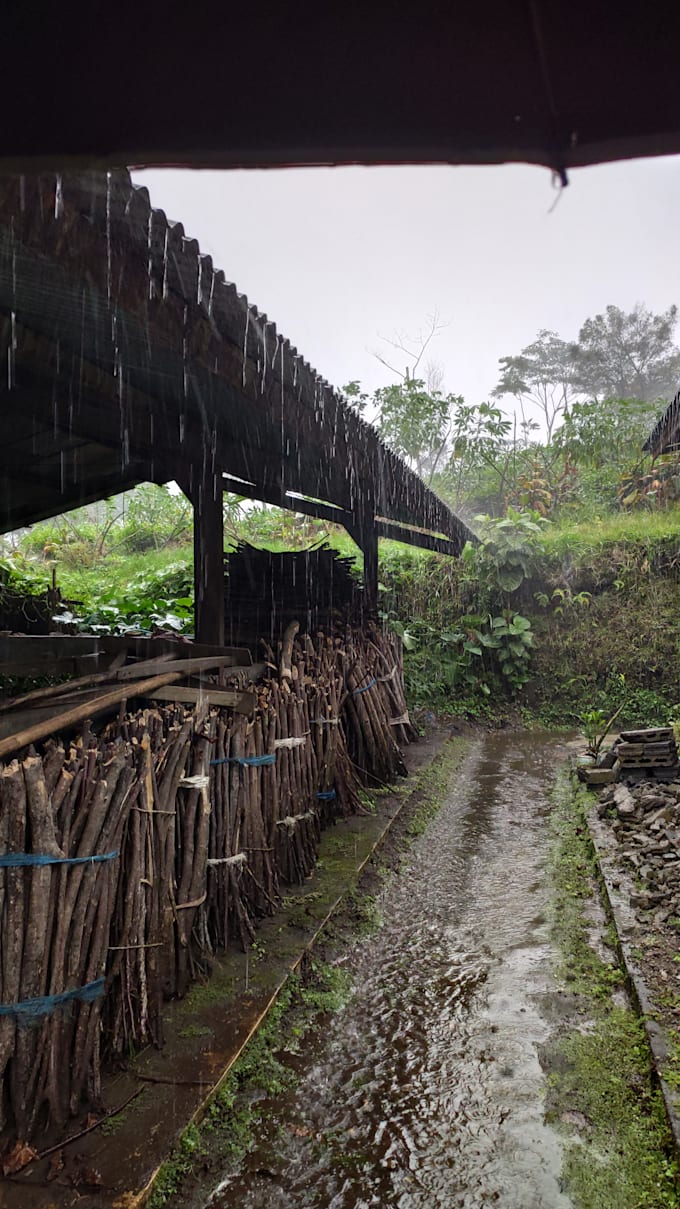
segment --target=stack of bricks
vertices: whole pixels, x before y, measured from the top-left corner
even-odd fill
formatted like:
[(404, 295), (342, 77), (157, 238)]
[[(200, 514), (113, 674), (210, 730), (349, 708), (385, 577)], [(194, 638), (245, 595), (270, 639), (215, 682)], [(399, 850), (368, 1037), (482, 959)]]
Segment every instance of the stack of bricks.
[(655, 769), (674, 769), (678, 764), (678, 751), (673, 729), (669, 727), (622, 732), (614, 746), (616, 757), (615, 769), (624, 772), (628, 770)]

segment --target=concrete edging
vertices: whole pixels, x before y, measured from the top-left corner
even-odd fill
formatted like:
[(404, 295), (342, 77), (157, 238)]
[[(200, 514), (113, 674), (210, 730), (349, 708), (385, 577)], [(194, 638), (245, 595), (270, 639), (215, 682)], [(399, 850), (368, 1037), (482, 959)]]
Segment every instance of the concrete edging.
[(655, 1018), (655, 1009), (635, 953), (636, 946), (642, 938), (643, 932), (634, 909), (630, 906), (629, 896), (634, 887), (630, 878), (619, 867), (615, 857), (616, 850), (612, 843), (612, 838), (591, 803), (584, 813), (596, 857), (608, 909), (616, 930), (618, 949), (629, 987), (643, 1022), (653, 1061), (653, 1067), (660, 1086), (666, 1114), (677, 1154), (680, 1160), (680, 1091), (670, 1086), (661, 1072), (672, 1050), (665, 1031)]

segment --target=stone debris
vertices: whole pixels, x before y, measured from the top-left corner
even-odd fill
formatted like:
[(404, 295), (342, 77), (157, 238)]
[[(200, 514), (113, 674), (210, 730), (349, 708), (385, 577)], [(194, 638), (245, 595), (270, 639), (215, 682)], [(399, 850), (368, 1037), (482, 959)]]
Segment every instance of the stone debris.
[(660, 728), (622, 732), (614, 744), (613, 748), (618, 765), (620, 770), (650, 767), (672, 768), (678, 765), (678, 750), (672, 726)]
[(672, 780), (676, 773), (680, 776), (680, 766), (676, 739), (672, 726), (652, 729), (621, 732), (611, 747), (601, 752), (591, 766), (584, 764), (577, 770), (580, 779), (593, 786), (615, 782), (632, 777), (639, 781), (651, 776), (661, 781)]
[(618, 843), (621, 866), (635, 877), (636, 888), (630, 897), (631, 906), (646, 911), (654, 911), (654, 924), (659, 925), (674, 917), (680, 918), (680, 778), (663, 784), (656, 781), (643, 781), (630, 787), (624, 784), (608, 786), (601, 791), (597, 813), (605, 821), (611, 821), (611, 829)]

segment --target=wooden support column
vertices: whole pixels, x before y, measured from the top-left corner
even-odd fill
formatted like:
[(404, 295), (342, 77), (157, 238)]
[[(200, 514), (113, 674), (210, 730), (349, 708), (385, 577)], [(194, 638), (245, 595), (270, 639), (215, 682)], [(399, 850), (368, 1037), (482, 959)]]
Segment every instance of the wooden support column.
[(375, 524), (365, 525), (361, 532), (359, 543), (363, 551), (364, 563), (364, 593), (366, 610), (370, 616), (377, 615), (378, 609), (378, 537)]
[(217, 646), (224, 646), (224, 546), (222, 474), (214, 471), (211, 465), (203, 463), (191, 465), (188, 474), (176, 479), (193, 505), (195, 617), (195, 636), (197, 642)]
[(377, 615), (378, 609), (378, 532), (375, 520), (375, 507), (373, 501), (369, 499), (364, 499), (362, 510), (357, 514), (355, 510), (356, 522), (352, 525), (346, 525), (347, 530), (363, 552), (364, 564), (363, 580), (364, 584), (364, 604), (367, 614), (373, 616)]

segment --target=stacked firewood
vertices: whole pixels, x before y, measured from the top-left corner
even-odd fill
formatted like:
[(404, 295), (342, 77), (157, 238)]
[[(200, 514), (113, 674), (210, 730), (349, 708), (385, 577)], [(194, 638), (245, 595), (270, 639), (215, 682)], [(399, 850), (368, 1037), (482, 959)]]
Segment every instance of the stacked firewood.
[(253, 941), (258, 919), (276, 909), (284, 885), (302, 882), (314, 868), (322, 828), (360, 809), (360, 782), (390, 781), (404, 769), (398, 743), (414, 737), (403, 696), (399, 643), (376, 628), (367, 633), (297, 638), (297, 623), (289, 627), (277, 652), (266, 646), (269, 673), (256, 686), (252, 715), (210, 704), (210, 693), (199, 703), (157, 702), (109, 722), (97, 735), (88, 726), (68, 745), (49, 740), (42, 751), (8, 763), (0, 773), (0, 1065), (0, 1123), (27, 1139), (48, 1121), (59, 1126), (85, 1103), (97, 1105), (103, 1060), (119, 1059), (141, 1044), (162, 1044), (163, 1001), (184, 994), (194, 978), (208, 974), (214, 955), (235, 941), (245, 948)]
[(270, 641), (280, 638), (291, 621), (299, 621), (303, 629), (312, 632), (359, 617), (363, 589), (353, 572), (353, 560), (342, 556), (327, 544), (304, 550), (276, 552), (257, 548), (246, 542), (241, 542), (225, 559), (225, 631), (228, 637), (238, 635), (240, 642), (253, 643), (266, 636)]
[(120, 870), (119, 849), (131, 808), (143, 787), (124, 742), (95, 747), (48, 745), (43, 757), (32, 755), (4, 766), (0, 778), (0, 932), (3, 938), (0, 971), (0, 1113), (23, 1138), (31, 1135), (44, 1108), (58, 1125), (78, 1109), (83, 1098), (96, 1103), (99, 1093), (100, 1064), (99, 1059), (100, 1019), (109, 951), (111, 914)]

